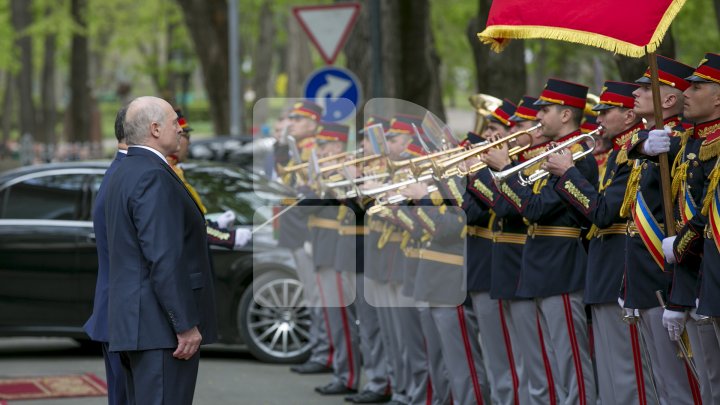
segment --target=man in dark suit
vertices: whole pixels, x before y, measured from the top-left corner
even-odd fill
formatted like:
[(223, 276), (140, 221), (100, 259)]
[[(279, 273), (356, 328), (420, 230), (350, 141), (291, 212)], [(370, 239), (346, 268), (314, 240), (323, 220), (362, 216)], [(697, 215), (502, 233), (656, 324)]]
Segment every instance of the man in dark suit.
[(128, 395), (131, 403), (154, 404), (191, 404), (197, 377), (200, 345), (217, 341), (214, 307), (214, 293), (204, 216), (180, 180), (174, 173), (164, 157), (177, 150), (182, 130), (172, 106), (163, 100), (153, 97), (140, 97), (129, 104), (124, 124), (128, 153), (124, 162), (109, 179), (106, 192), (112, 196), (105, 204), (110, 269), (109, 276), (109, 349), (120, 353), (127, 380)]
[(122, 368), (119, 354), (108, 350), (108, 280), (109, 266), (108, 243), (106, 233), (106, 226), (104, 206), (107, 194), (106, 190), (108, 179), (115, 171), (128, 152), (123, 129), (123, 122), (128, 108), (124, 107), (117, 112), (115, 124), (115, 133), (118, 143), (118, 150), (100, 185), (93, 209), (93, 226), (96, 237), (96, 245), (98, 257), (98, 271), (93, 309), (93, 313), (84, 325), (84, 330), (93, 341), (101, 342), (105, 362), (106, 376), (108, 387), (108, 404), (113, 405), (126, 404), (128, 399), (125, 387), (126, 383), (125, 375)]

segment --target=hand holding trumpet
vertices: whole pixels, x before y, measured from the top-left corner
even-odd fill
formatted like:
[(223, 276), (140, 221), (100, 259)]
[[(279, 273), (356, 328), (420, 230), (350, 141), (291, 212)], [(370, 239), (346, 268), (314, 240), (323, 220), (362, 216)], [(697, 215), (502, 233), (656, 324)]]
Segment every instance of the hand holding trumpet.
[(559, 150), (555, 153), (551, 154), (547, 159), (542, 165), (542, 169), (549, 171), (553, 175), (560, 177), (560, 176), (564, 175), (567, 170), (574, 166), (573, 155), (569, 149), (565, 148)]

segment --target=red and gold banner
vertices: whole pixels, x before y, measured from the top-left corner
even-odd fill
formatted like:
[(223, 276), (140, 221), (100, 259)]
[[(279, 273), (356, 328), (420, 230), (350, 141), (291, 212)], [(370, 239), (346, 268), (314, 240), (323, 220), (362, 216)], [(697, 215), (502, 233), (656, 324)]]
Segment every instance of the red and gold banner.
[(606, 0), (588, 1), (566, 0), (493, 0), (486, 29), (478, 35), (481, 41), (491, 44), (494, 51), (500, 51), (505, 47), (510, 39), (543, 38), (573, 42), (597, 47), (628, 56), (639, 57), (656, 50), (673, 20), (684, 4), (686, 0)]

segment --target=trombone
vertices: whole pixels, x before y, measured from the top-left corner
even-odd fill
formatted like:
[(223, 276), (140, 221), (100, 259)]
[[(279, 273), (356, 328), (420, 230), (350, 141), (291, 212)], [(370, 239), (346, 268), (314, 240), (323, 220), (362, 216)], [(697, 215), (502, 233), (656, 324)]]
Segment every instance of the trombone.
[(572, 139), (563, 142), (535, 157), (506, 170), (498, 172), (492, 171), (490, 172), (497, 185), (505, 182), (511, 177), (516, 174), (518, 175), (518, 181), (525, 186), (531, 185), (535, 182), (549, 175), (549, 171), (542, 169), (538, 169), (529, 175), (523, 174), (524, 170), (547, 158), (552, 154), (560, 150), (567, 148), (585, 141), (589, 142), (590, 146), (588, 149), (573, 153), (573, 161), (577, 161), (587, 155), (592, 153), (595, 147), (595, 140), (593, 136), (600, 132), (602, 127), (601, 127), (586, 134), (582, 134)]

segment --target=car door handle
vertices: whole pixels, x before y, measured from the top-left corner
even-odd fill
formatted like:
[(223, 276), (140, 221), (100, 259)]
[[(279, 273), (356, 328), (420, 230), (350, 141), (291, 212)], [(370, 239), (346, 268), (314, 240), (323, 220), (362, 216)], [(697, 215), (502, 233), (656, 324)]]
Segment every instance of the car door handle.
[(92, 232), (87, 235), (87, 240), (90, 242), (95, 243), (96, 241), (96, 236), (94, 232)]

